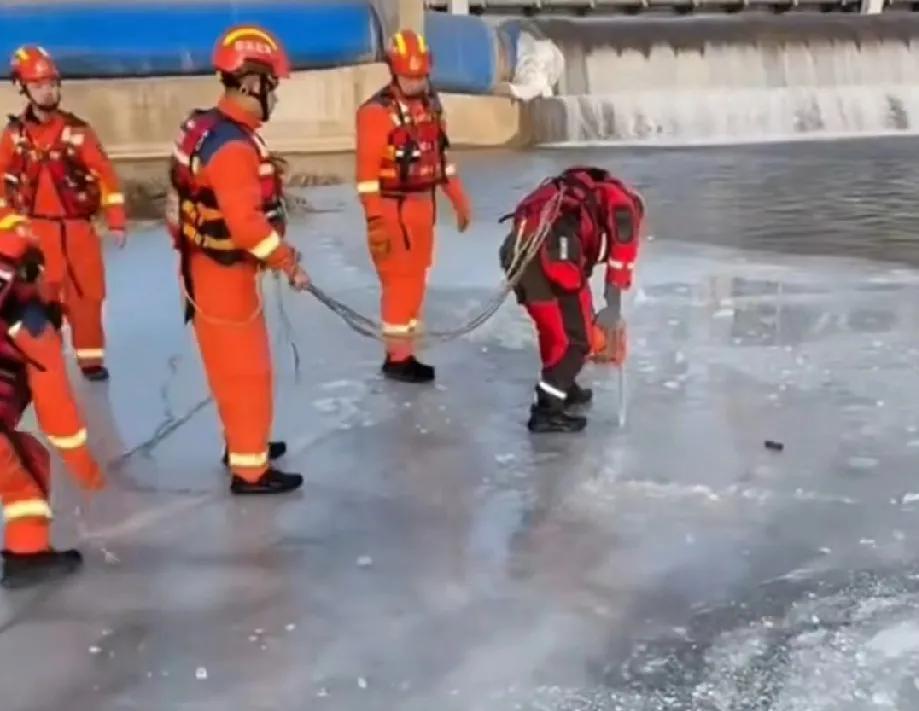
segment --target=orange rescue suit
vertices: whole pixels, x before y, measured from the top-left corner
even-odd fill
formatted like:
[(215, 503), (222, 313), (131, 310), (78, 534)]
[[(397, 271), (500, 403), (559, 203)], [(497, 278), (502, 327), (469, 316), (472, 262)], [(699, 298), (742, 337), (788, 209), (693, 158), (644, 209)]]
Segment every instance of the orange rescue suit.
[(357, 189), (367, 217), (369, 250), (381, 281), (383, 334), (394, 337), (387, 341), (387, 354), (391, 361), (402, 361), (413, 355), (413, 345), (409, 337), (417, 327), (426, 289), (427, 272), (432, 264), (437, 186), (441, 186), (453, 205), (463, 230), (469, 219), (469, 204), (455, 167), (447, 158), (448, 140), (443, 112), (438, 97), (432, 93), (417, 97), (402, 96), (395, 84), (390, 84), (364, 103), (357, 112), (357, 144), (356, 167)]
[(269, 339), (258, 282), (265, 266), (291, 275), (297, 267), (297, 254), (283, 239), (285, 223), (282, 205), (282, 187), (276, 164), (256, 130), (261, 123), (225, 98), (213, 110), (194, 112), (187, 120), (176, 143), (171, 170), (173, 213), (168, 219), (176, 248), (180, 251), (181, 280), (186, 302), (186, 319), (192, 321), (211, 390), (215, 398), (228, 447), (229, 465), (235, 475), (249, 482), (257, 482), (268, 469), (268, 446), (273, 414), (273, 378)]
[(47, 122), (39, 122), (30, 108), (20, 116), (11, 118), (0, 138), (0, 174), (3, 178), (5, 193), (0, 199), (19, 212), (31, 218), (33, 232), (39, 238), (45, 258), (45, 278), (50, 298), (62, 300), (71, 329), (72, 344), (79, 364), (83, 368), (100, 366), (104, 363), (105, 343), (102, 314), (106, 292), (102, 245), (91, 220), (102, 208), (109, 228), (116, 231), (125, 230), (124, 198), (115, 170), (91, 127), (73, 114), (57, 110)]
[(50, 458), (48, 450), (31, 434), (18, 429), (22, 415), (30, 403), (34, 404), (38, 422), (47, 439), (57, 450), (81, 486), (88, 489), (100, 489), (104, 483), (103, 475), (87, 446), (87, 433), (71, 390), (67, 375), (54, 307), (41, 300), (39, 289), (22, 276), (27, 269), (35, 271), (36, 259), (27, 267), (25, 263), (30, 251), (27, 240), (10, 229), (16, 218), (0, 210), (0, 497), (5, 523), (4, 548), (12, 553), (27, 554), (48, 551), (50, 547), (49, 529), (52, 516), (50, 505)]

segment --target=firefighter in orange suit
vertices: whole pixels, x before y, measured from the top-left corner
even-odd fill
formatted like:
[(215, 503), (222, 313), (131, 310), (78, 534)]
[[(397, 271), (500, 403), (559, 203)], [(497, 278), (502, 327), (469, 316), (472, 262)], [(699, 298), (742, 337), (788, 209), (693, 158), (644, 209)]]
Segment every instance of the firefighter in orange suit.
[(62, 300), (77, 361), (85, 377), (94, 381), (108, 380), (102, 313), (106, 291), (102, 247), (91, 220), (102, 210), (113, 238), (120, 247), (125, 243), (125, 219), (124, 200), (115, 171), (91, 127), (78, 117), (60, 109), (60, 74), (51, 57), (40, 46), (18, 48), (11, 60), (11, 75), (28, 101), (25, 111), (10, 120), (0, 139), (0, 170), (5, 186), (5, 195), (0, 195), (16, 212), (29, 216), (45, 256), (47, 285), (52, 296)]
[(380, 278), (382, 290), (381, 302), (383, 335), (386, 340), (386, 359), (381, 369), (386, 377), (411, 383), (431, 382), (435, 374), (434, 367), (419, 362), (414, 355), (412, 336), (417, 329), (433, 254), (436, 188), (441, 185), (452, 204), (460, 232), (466, 231), (471, 218), (469, 202), (455, 168), (445, 155), (449, 145), (442, 107), (429, 82), (431, 56), (423, 36), (404, 29), (393, 36), (386, 55), (393, 80), (360, 107), (357, 114), (357, 188), (366, 216), (370, 255)]
[(9, 588), (22, 588), (72, 573), (81, 566), (82, 556), (76, 550), (56, 551), (50, 547), (50, 456), (44, 446), (31, 434), (18, 429), (23, 412), (33, 402), (39, 425), (48, 440), (58, 451), (81, 487), (92, 491), (104, 487), (104, 477), (87, 446), (87, 434), (68, 381), (59, 332), (61, 314), (59, 304), (45, 301), (41, 290), (42, 254), (25, 218), (0, 207), (0, 364), (0, 500), (5, 521), (2, 586)]
[(176, 247), (180, 251), (181, 281), (186, 299), (186, 321), (192, 320), (210, 387), (215, 399), (227, 444), (225, 460), (233, 473), (231, 491), (236, 494), (274, 494), (293, 490), (302, 485), (302, 476), (276, 470), (269, 462), (285, 454), (284, 442), (269, 442), (273, 411), (273, 379), (269, 340), (258, 282), (265, 267), (285, 274), (294, 289), (303, 290), (310, 284), (296, 251), (284, 241), (285, 220), (280, 160), (273, 158), (256, 130), (274, 109), (279, 80), (289, 76), (289, 62), (276, 37), (260, 27), (242, 26), (225, 31), (216, 44), (213, 61), (225, 91), (216, 108), (194, 111), (184, 124), (175, 146), (171, 168), (172, 191), (167, 217)]

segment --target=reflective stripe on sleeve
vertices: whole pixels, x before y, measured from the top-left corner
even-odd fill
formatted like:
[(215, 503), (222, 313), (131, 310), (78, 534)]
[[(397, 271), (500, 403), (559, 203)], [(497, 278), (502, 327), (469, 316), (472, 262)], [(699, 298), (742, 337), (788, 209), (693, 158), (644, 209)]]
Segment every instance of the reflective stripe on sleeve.
[(24, 216), (17, 214), (12, 214), (0, 219), (0, 230), (10, 230), (16, 226), (27, 222), (27, 220)]
[(276, 249), (280, 246), (281, 242), (280, 236), (273, 230), (269, 235), (248, 251), (259, 259), (265, 259)]
[(360, 194), (371, 194), (380, 192), (380, 183), (376, 180), (371, 181), (362, 181), (357, 183), (357, 192)]

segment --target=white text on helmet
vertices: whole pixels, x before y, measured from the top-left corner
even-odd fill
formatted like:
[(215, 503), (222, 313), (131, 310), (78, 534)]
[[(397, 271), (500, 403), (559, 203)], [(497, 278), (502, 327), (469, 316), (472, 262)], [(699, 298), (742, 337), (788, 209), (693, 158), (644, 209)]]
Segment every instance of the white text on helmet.
[(235, 43), (235, 49), (240, 52), (247, 53), (271, 55), (273, 50), (270, 45), (264, 42), (256, 40), (240, 40)]

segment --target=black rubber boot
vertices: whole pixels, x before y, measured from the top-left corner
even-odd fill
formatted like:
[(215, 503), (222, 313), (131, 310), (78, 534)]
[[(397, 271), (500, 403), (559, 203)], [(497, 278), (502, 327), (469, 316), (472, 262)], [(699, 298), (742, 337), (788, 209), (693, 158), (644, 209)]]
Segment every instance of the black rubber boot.
[[(273, 461), (282, 457), (287, 453), (287, 444), (283, 441), (271, 441), (268, 446), (268, 456), (270, 461)], [(228, 450), (225, 446), (222, 461), (225, 467), (229, 465), (229, 459)]]
[(3, 551), (3, 575), (0, 585), (8, 589), (19, 589), (37, 585), (67, 576), (76, 572), (82, 565), (83, 559), (79, 551), (73, 550), (58, 551), (50, 550), (42, 552), (29, 554), (18, 554), (7, 551)]
[(293, 474), (282, 472), (270, 467), (257, 482), (249, 482), (235, 475), (232, 477), (231, 488), (232, 493), (238, 495), (279, 494), (290, 492), (297, 489), (303, 484), (303, 477), (298, 474)]
[(537, 433), (549, 433), (556, 432), (561, 433), (578, 432), (584, 429), (587, 423), (586, 417), (575, 415), (571, 415), (565, 412), (565, 401), (551, 396), (537, 389), (537, 396), (536, 401), (531, 407), (531, 414), (527, 425), (530, 432)]
[(402, 361), (392, 361), (388, 359), (383, 363), (381, 370), (385, 377), (402, 382), (411, 383), (425, 383), (433, 381), (435, 377), (435, 370), (433, 366), (420, 363), (413, 355), (407, 359)]
[(85, 378), (90, 381), (97, 382), (107, 381), (109, 378), (109, 372), (105, 366), (98, 365), (100, 366), (89, 366), (81, 367), (81, 370)]
[(565, 402), (565, 406), (570, 407), (574, 407), (586, 405), (592, 402), (593, 392), (592, 388), (584, 388), (575, 382), (568, 390)]

